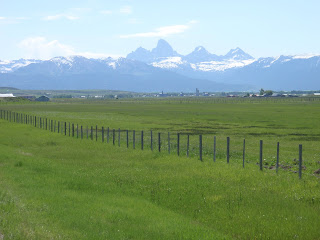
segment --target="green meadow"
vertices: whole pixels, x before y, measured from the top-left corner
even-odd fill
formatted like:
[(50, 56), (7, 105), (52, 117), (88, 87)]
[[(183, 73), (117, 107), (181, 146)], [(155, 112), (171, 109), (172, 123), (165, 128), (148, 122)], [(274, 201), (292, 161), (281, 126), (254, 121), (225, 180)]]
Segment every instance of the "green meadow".
[[(57, 99), (50, 103), (16, 102), (0, 102), (0, 109), (39, 117), (43, 120), (67, 123), (66, 136), (61, 132), (55, 132), (24, 124), (0, 120), (0, 234), (6, 239), (320, 239), (320, 178), (315, 172), (320, 168), (320, 98), (274, 99), (169, 98), (165, 99), (131, 99), (103, 100)], [(303, 168), (302, 179), (297, 178), (298, 145), (303, 145)], [(68, 123), (84, 127), (83, 140), (80, 134), (69, 137)], [(259, 140), (263, 140), (263, 171), (259, 171)], [(275, 169), (276, 146), (280, 142), (280, 166), (278, 174)], [(226, 163), (226, 137), (230, 137), (230, 164)], [(199, 135), (203, 135), (203, 161), (199, 161)], [(216, 135), (216, 162), (213, 161), (213, 139)], [(244, 138), (246, 140), (245, 167), (242, 167)], [(180, 133), (180, 156), (177, 156), (177, 133)], [(141, 131), (144, 131), (144, 150), (141, 150)], [(190, 139), (189, 157), (187, 157), (187, 140), (188, 134)], [(158, 132), (161, 137), (161, 152), (158, 151)], [(112, 129), (115, 129), (115, 145), (112, 144)], [(136, 135), (135, 149), (133, 149), (133, 129)], [(106, 130), (109, 126), (110, 134), (108, 144)], [(92, 141), (90, 129), (92, 125), (94, 130)], [(126, 129), (128, 133), (128, 149), (126, 143)], [(102, 126), (105, 130), (102, 140)], [(98, 131), (97, 137), (95, 130), (97, 125)], [(121, 132), (119, 145), (119, 127)], [(151, 129), (153, 134), (151, 145)], [(87, 140), (87, 126), (89, 130)]]

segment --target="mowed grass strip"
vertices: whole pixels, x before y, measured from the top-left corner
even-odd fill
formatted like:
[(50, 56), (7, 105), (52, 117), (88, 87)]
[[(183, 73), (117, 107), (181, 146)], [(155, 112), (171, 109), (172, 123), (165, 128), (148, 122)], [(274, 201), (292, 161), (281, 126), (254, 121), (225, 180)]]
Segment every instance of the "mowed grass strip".
[(134, 150), (88, 140), (67, 137), (25, 125), (15, 124), (0, 120), (0, 233), (7, 239), (233, 239), (320, 239), (320, 202), (319, 179), (313, 176), (305, 176), (301, 181), (292, 172), (283, 172), (277, 176), (274, 172), (259, 171), (257, 166), (249, 164), (245, 170), (235, 163), (226, 164), (222, 161), (202, 163), (195, 158), (178, 157), (149, 151)]

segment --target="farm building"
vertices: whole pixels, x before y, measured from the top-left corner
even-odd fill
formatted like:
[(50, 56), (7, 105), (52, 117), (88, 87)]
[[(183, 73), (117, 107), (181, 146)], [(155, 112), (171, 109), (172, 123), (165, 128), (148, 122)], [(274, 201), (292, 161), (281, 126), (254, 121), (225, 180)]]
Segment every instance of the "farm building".
[(2, 98), (9, 97), (16, 97), (12, 94), (10, 93), (8, 94), (0, 94), (1, 99)]

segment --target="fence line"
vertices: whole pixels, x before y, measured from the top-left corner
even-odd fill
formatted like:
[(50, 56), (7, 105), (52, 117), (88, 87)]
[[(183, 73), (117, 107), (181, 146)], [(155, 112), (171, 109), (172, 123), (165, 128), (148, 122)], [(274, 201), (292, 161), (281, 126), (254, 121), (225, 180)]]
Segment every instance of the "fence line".
[[(57, 133), (67, 136), (67, 122), (58, 121), (58, 125), (56, 120), (39, 117), (22, 113), (18, 113), (7, 110), (0, 110), (0, 119), (21, 124), (31, 125), (35, 127), (53, 132), (56, 132), (57, 127)], [(126, 147), (129, 148), (129, 134), (131, 131), (127, 130), (122, 130), (119, 128), (117, 132), (114, 128), (111, 133), (112, 135), (112, 144), (115, 145), (116, 135), (118, 135), (118, 147), (120, 147), (121, 141), (121, 132), (126, 132), (125, 137)], [(80, 129), (80, 138), (83, 139), (83, 125), (79, 126), (80, 125), (68, 122), (68, 135), (75, 138), (75, 129), (76, 131), (76, 138), (79, 138), (79, 131)], [(153, 152), (155, 142), (158, 147), (158, 152), (161, 152), (162, 147), (161, 134), (162, 133), (158, 132), (158, 141), (154, 140), (152, 130), (150, 130), (150, 148)], [(260, 140), (259, 159), (259, 168), (261, 172), (263, 169), (263, 140)], [(302, 144), (299, 144), (299, 169), (298, 173), (300, 180), (302, 177)], [(199, 160), (203, 162), (203, 139), (201, 133), (199, 136)], [(280, 157), (280, 143), (277, 141), (276, 169), (276, 173), (278, 173)], [(242, 161), (242, 167), (245, 168), (246, 148), (246, 140), (243, 138)], [(213, 162), (216, 162), (217, 143), (216, 136), (214, 136), (213, 143)], [(180, 156), (181, 151), (180, 140), (181, 133), (177, 133), (177, 143), (176, 141), (177, 156)], [(228, 164), (230, 161), (230, 137), (227, 137), (227, 147), (226, 158)], [(168, 132), (167, 145), (169, 155), (171, 153), (172, 141), (171, 143), (172, 138), (170, 132)], [(92, 125), (91, 129), (90, 137), (92, 141), (95, 134), (96, 142), (98, 139), (98, 124), (96, 126), (94, 134)], [(190, 135), (187, 133), (186, 156), (189, 157), (190, 153)], [(136, 149), (136, 131), (132, 129), (132, 149)], [(140, 142), (141, 150), (144, 150), (144, 131), (141, 131)], [(101, 131), (102, 144), (105, 139), (105, 128), (102, 126)], [(109, 143), (110, 135), (110, 129), (108, 126), (107, 131), (107, 143)], [(88, 127), (86, 125), (86, 131), (87, 139), (89, 138)]]

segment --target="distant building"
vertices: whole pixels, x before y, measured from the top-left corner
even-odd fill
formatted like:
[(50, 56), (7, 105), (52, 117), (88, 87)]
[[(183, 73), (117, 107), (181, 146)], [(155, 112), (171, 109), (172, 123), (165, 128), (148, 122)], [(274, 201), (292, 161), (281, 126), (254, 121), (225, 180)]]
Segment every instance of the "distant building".
[(168, 95), (166, 94), (162, 91), (163, 92), (159, 93), (159, 97), (166, 97)]
[(45, 96), (41, 96), (37, 98), (36, 97), (35, 101), (46, 102), (50, 101), (51, 100), (47, 97)]
[(196, 96), (199, 96), (200, 95), (199, 90), (200, 89), (196, 88)]
[(11, 97), (16, 97), (12, 94), (10, 93), (8, 94), (0, 94), (1, 99), (2, 98)]
[(315, 96), (320, 96), (320, 93), (314, 93)]

